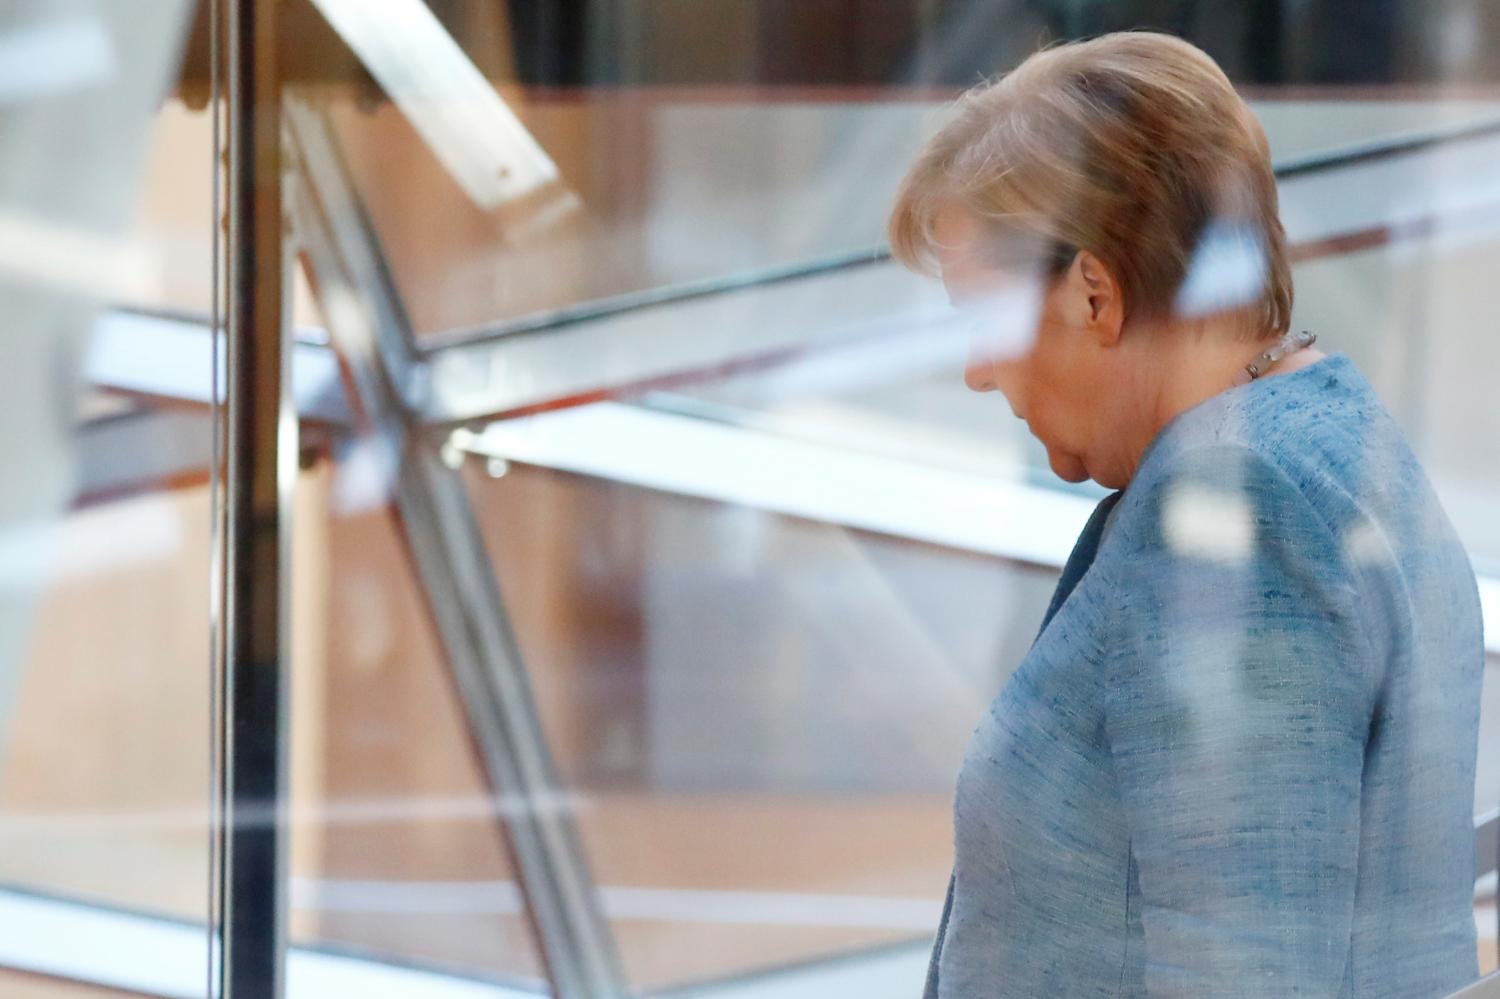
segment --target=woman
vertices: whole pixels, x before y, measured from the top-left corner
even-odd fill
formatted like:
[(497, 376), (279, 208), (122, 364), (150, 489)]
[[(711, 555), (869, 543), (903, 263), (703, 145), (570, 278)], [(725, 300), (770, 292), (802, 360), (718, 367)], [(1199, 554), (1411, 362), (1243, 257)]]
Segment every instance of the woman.
[(947, 999), (1011, 996), (1441, 996), (1476, 978), (1472, 802), (1483, 647), (1476, 584), (1463, 549), (1393, 420), (1346, 356), (1312, 350), (1307, 336), (1287, 336), (1293, 294), (1265, 134), (1217, 66), (1199, 50), (1169, 36), (1128, 32), (1040, 52), (997, 83), (969, 93), (905, 178), (889, 228), (896, 256), (912, 268), (940, 275), (956, 305), (984, 317), (989, 304), (1033, 298), (1036, 320), (1021, 343), (997, 326), (972, 349), (965, 380), (975, 390), (999, 389), (1068, 482), (1091, 478), (1116, 491), (1101, 503), (1070, 556), (1038, 638), (977, 729), (957, 781), (955, 866), (926, 994)]

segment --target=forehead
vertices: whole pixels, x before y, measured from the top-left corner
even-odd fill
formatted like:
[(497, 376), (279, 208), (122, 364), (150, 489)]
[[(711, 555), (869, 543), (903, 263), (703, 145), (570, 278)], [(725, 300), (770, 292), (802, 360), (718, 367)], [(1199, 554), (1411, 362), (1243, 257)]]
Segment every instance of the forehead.
[(934, 253), (939, 266), (943, 282), (951, 292), (971, 284), (980, 277), (983, 269), (980, 255), (975, 252), (981, 232), (980, 224), (973, 216), (957, 208), (948, 207), (939, 211), (934, 217), (932, 231)]

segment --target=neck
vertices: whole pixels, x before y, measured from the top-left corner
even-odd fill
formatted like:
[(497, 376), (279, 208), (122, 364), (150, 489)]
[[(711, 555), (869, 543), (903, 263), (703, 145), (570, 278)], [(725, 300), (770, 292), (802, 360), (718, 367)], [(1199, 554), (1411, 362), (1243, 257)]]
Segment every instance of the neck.
[[(1236, 374), (1276, 340), (1247, 340), (1241, 334), (1233, 316), (1186, 323), (1165, 324), (1149, 330), (1142, 330), (1135, 338), (1141, 352), (1136, 359), (1136, 398), (1145, 401), (1133, 440), (1130, 444), (1129, 469), (1131, 478), (1147, 446), (1175, 416), (1234, 386)], [(1325, 356), (1310, 347), (1283, 358), (1259, 377), (1263, 379), (1295, 370)]]
[(1161, 335), (1153, 337), (1157, 345), (1153, 360), (1154, 390), (1147, 430), (1152, 438), (1176, 416), (1232, 386), (1236, 375), (1271, 342), (1250, 341), (1234, 336), (1231, 330), (1200, 329), (1164, 330)]

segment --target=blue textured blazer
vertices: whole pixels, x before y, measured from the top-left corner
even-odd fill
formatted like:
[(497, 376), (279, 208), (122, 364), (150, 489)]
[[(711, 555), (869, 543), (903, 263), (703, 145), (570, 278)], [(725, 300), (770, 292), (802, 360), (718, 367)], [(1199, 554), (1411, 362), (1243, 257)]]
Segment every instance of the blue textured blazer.
[(1102, 501), (1070, 556), (1040, 634), (977, 728), (962, 766), (956, 795), (954, 872), (927, 983), (927, 997), (1419, 997), (1443, 995), (1477, 978), (1472, 804), (1484, 643), (1475, 577), (1455, 533), (1393, 420), (1345, 354), (1333, 354), (1296, 371), (1230, 389), (1176, 416), (1150, 444), (1129, 486)]

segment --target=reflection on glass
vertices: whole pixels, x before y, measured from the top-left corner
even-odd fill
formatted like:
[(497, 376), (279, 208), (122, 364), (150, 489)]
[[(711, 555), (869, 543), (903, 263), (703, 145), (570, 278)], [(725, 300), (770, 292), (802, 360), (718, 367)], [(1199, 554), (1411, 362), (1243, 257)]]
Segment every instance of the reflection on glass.
[[(605, 303), (660, 289), (692, 289), (720, 279), (742, 279), (796, 265), (867, 255), (880, 243), (879, 221), (868, 212), (895, 183), (895, 164), (914, 146), (931, 114), (927, 108), (746, 103), (727, 98), (710, 102), (604, 93), (554, 96), (522, 104), (523, 121), (558, 160), (582, 207), (559, 216), (545, 206), (499, 213), (480, 211), (418, 139), (409, 122), (388, 104), (369, 111), (340, 106), (338, 119), (355, 171), (419, 334), (446, 334), (549, 314), (587, 303)], [(851, 141), (864, 147), (869, 168), (852, 191), (841, 169)], [(767, 158), (764, 149), (803, 146), (794, 156)], [(423, 223), (435, 212), (448, 222), (437, 230)], [(775, 216), (764, 214), (767, 203), (784, 206)]]
[[(185, 413), (99, 391), (84, 378), (99, 310), (120, 301), (208, 311), (210, 138), (175, 105), (157, 113), (178, 58), (189, 5), (181, 0), (150, 0), (129, 7), (77, 0), (64, 3), (9, 3), (0, 14), (0, 315), (0, 394), (6, 406), (0, 448), (0, 760), (0, 992), (18, 996), (112, 995), (100, 983), (151, 993), (201, 990), (209, 976), (207, 947), (211, 688), (209, 598), (212, 501), (208, 483), (212, 417), (206, 408)], [(178, 187), (177, 209), (204, 226), (171, 230), (173, 281), (164, 278), (160, 231), (151, 221), (135, 227), (143, 176)], [(212, 367), (158, 355), (153, 363), (208, 384)], [(152, 943), (133, 952), (116, 942), (134, 930)], [(145, 357), (153, 345), (139, 339), (131, 347)]]
[[(293, 987), (314, 968), (416, 997), (477, 982), (505, 997), (558, 990), (537, 943), (549, 886), (527, 892), (519, 817), (561, 816), (581, 833), (584, 911), (596, 900), (632, 992), (902, 997), (918, 994), (938, 932), (938, 995), (982, 996), (1049, 959), (1068, 975), (1154, 974), (1217, 959), (1195, 984), (1152, 978), (1152, 991), (1196, 993), (1270, 969), (1338, 982), (1326, 899), (1350, 888), (1353, 828), (1389, 829), (1409, 850), (1363, 868), (1443, 885), (1416, 903), (1371, 873), (1357, 908), (1366, 925), (1408, 925), (1376, 957), (1427, 947), (1379, 983), (1438, 993), (1495, 965), (1494, 811), (1500, 804), (1500, 542), (1491, 383), (1500, 352), (1484, 323), (1496, 259), (1500, 102), (1474, 83), (1495, 78), (1500, 22), (1485, 4), (1460, 2), (1416, 20), (1381, 2), (1349, 19), (1345, 4), (916, 2), (579, 5), (318, 1), (289, 12), (284, 67), (298, 100), (329, 119), (357, 197), (338, 203), (295, 155), (282, 165), (342, 239), (374, 237), (372, 274), (330, 273), (301, 204), (288, 205), (310, 279), (292, 304), (296, 326), (324, 325), (307, 292), (369, 333), (415, 334), (417, 351), (390, 350), (391, 409), (373, 408), (343, 329), (301, 337), (293, 382), (308, 387), (294, 506), (289, 889)], [(212, 413), (210, 340), (213, 127), (205, 107), (168, 97), (185, 2), (62, 0), (0, 12), (0, 393), (6, 400), (0, 509), (0, 995), (201, 994), (207, 962)], [(1268, 139), (1297, 296), (1289, 330), (1314, 329), (1325, 356), (1220, 397), (1262, 400), (1157, 439), (1152, 475), (1128, 483), (1085, 451), (1125, 419), (1059, 439), (1056, 413), (1015, 389), (1049, 291), (1097, 239), (1053, 240), (1016, 300), (944, 304), (886, 253), (885, 212), (912, 157), (956, 112), (949, 98), (1055, 39), (1155, 27), (1202, 44), (1248, 97)], [(1159, 300), (1204, 322), (1247, 303), (1278, 250), (1229, 193), (1202, 211)], [(451, 656), (455, 604), (463, 631), (492, 650), (513, 633), (541, 736), (493, 725)], [(1327, 444), (1291, 484), (1256, 460), (1160, 462), (1217, 433)], [(438, 602), (420, 538), (472, 514), (477, 531)], [(505, 796), (486, 748), (559, 774), (559, 793)], [(391, 490), (435, 454), (447, 504), (416, 511)], [(1125, 264), (1149, 260), (1157, 220), (1132, 224)], [(1020, 884), (1002, 921), (974, 886)], [(108, 352), (89, 346), (100, 304), (113, 308)], [(1113, 386), (1100, 381), (1074, 411), (1106, 412)], [(1126, 98), (1096, 76), (1088, 98), (1107, 109)], [(1141, 946), (1101, 949), (1135, 918)], [(963, 320), (980, 324), (964, 383)], [(960, 880), (943, 923), (957, 828)], [(1095, 907), (1060, 889), (1104, 883)]]
[(308, 626), (296, 630), (293, 724), (292, 943), (298, 946), (333, 946), (396, 961), (440, 966), (457, 973), (527, 984), (542, 976), (505, 846), (500, 803), (489, 793), (472, 751), (466, 724), (399, 536), (384, 505), (348, 502), (338, 486), (349, 465), (337, 462), (304, 472), (299, 485), (297, 556), (293, 564), (293, 597)]
[(209, 491), (196, 485), (176, 492), (153, 492), (89, 505), (65, 517), (49, 540), (48, 580), (35, 607), (30, 638), (18, 672), (3, 775), (4, 814), (0, 878), (10, 883), (202, 920), (207, 866), (207, 672), (199, 668), (206, 646), (207, 603), (202, 588), (209, 566)]
[[(418, 415), (443, 422), (420, 446), (437, 448), (462, 477), (631, 988), (757, 983), (772, 991), (827, 973), (820, 995), (913, 995), (920, 989), (953, 853), (953, 781), (978, 723), (959, 796), (960, 855), (992, 859), (994, 839), (962, 819), (976, 801), (1022, 824), (1059, 806), (1042, 720), (1078, 695), (1027, 656), (1072, 546), (1108, 533), (1094, 504), (1124, 481), (1048, 451), (999, 399), (968, 393), (950, 322), (911, 319), (931, 304), (879, 253), (884, 209), (920, 143), (954, 113), (931, 90), (864, 86), (933, 79), (964, 85), (1032, 50), (1013, 36), (977, 55), (978, 29), (1012, 5), (1058, 34), (1095, 30), (1085, 15), (1057, 21), (1029, 5), (937, 4), (893, 45), (887, 76), (859, 68), (857, 58), (838, 70), (863, 88), (809, 92), (638, 86), (680, 73), (729, 85), (812, 72), (795, 47), (824, 36), (774, 4), (739, 4), (763, 55), (704, 71), (712, 33), (687, 15), (642, 14), (635, 42), (561, 33), (577, 66), (549, 66), (530, 44), (542, 29), (516, 4), (508, 16), (445, 16), (440, 20), (538, 146), (578, 210), (559, 214), (526, 199), (490, 209), (422, 116), (460, 113), (429, 92), (429, 109), (401, 99), (389, 73), (319, 91), (409, 322), (426, 349), (409, 401)], [(1417, 465), (1392, 459), (1410, 442), (1458, 538), (1436, 529), (1399, 532), (1404, 554), (1435, 548), (1430, 576), (1452, 582), (1462, 543), (1492, 604), (1500, 544), (1487, 511), (1498, 471), (1473, 442), (1499, 431), (1486, 404), (1487, 373), (1499, 359), (1464, 317), (1479, 312), (1495, 242), (1486, 206), (1500, 105), (1478, 96), (1283, 88), (1346, 72), (1343, 82), (1388, 79), (1396, 65), (1450, 67), (1425, 34), (1404, 41), (1384, 21), (1385, 62), (1305, 55), (1344, 47), (1315, 13), (1296, 25), (1195, 5), (1165, 27), (1200, 39), (1250, 92), (1271, 150), (1297, 295), (1289, 329), (1318, 330), (1321, 357), (1293, 383), (1311, 387), (1324, 371), (1395, 419), (1350, 451), (1376, 455), (1397, 489), (1419, 481)], [(341, 508), (340, 480), (356, 478), (357, 447), (303, 477), (322, 536), (307, 549), (298, 584), (326, 611), (300, 713), (303, 758), (314, 789), (297, 830), (297, 938), (533, 983), (540, 976), (501, 822), (471, 753), (468, 711), (433, 640), (403, 535), (386, 521), (379, 488), (363, 511)], [(1287, 617), (1311, 614), (1294, 582), (1323, 572), (1342, 547), (1298, 570), (1265, 540), (1309, 554), (1279, 483), (1258, 466), (1198, 468), (1199, 476), (1136, 491), (1153, 515), (1113, 521), (1129, 536), (1156, 524), (1194, 571), (1171, 573), (1147, 556), (1107, 572), (1145, 573), (1132, 591), (1166, 618), (1140, 627), (1181, 634), (1190, 652), (1234, 649), (1254, 677), (1210, 669), (1180, 692), (1205, 725), (1173, 741), (1155, 729), (1169, 696), (1115, 734), (1135, 766), (1159, 759), (1150, 748), (1179, 745), (1182, 786), (1195, 785), (1214, 822), (1244, 805), (1228, 777), (1266, 780), (1245, 793), (1268, 801), (1278, 784), (1274, 740), (1244, 736), (1290, 699), (1300, 705), (1355, 696), (1341, 689), (1296, 689), (1290, 661), (1345, 661), (1345, 649), (1294, 627), (1241, 647), (1245, 606), (1295, 592)], [(1474, 813), (1500, 803), (1492, 685), (1481, 691), (1477, 606), (1463, 591), (1448, 599), (1468, 673), (1434, 682), (1431, 707), (1470, 734), (1481, 707), (1477, 773), (1450, 745), (1431, 807), (1462, 802), (1421, 856), (1447, 866), (1437, 991), (1493, 967), (1493, 876), (1468, 883)], [(1181, 247), (1185, 270), (1159, 289), (1162, 304), (1200, 318), (1242, 305), (1274, 249), (1232, 211)], [(1219, 826), (1170, 827), (1176, 803), (1136, 800), (1143, 835), (1134, 875), (1191, 892), (1203, 867), (1176, 863), (1168, 846)], [(1110, 814), (1077, 826), (1069, 850), (1042, 836), (1019, 845), (1035, 869), (1105, 869), (1121, 857)], [(1385, 520), (1339, 535), (1352, 552), (1380, 552)], [(1090, 943), (1049, 935), (1059, 967), (1087, 965)], [(999, 691), (1028, 741), (995, 728), (985, 712)], [(891, 301), (890, 316), (869, 316), (874, 287)], [(1109, 16), (1143, 16), (1139, 4), (1102, 4)], [(474, 342), (522, 321), (530, 328), (494, 343)], [(1116, 671), (1141, 681), (1145, 651)], [(470, 407), (424, 409), (429, 393)]]
[[(929, 887), (943, 876), (949, 844), (947, 788), (971, 718), (1012, 650), (1025, 645), (1025, 625), (992, 608), (1039, 607), (1048, 585), (1047, 573), (824, 524), (802, 522), (746, 507), (658, 494), (512, 463), (501, 475), (473, 460), (468, 478), (534, 679), (551, 746), (577, 794), (586, 848), (633, 985), (645, 989), (723, 977), (814, 957), (924, 939), (938, 912)], [(982, 629), (954, 627), (969, 615), (985, 623)]]

